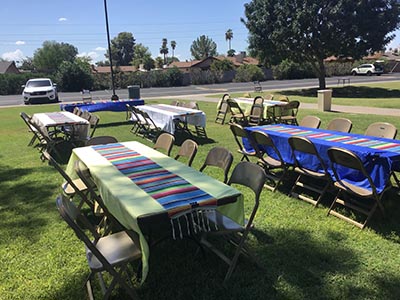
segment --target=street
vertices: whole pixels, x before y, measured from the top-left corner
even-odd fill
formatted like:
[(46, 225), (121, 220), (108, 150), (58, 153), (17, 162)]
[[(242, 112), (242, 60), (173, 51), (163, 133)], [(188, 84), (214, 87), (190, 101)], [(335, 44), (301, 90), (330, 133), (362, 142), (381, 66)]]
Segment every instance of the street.
[[(254, 92), (254, 82), (247, 82), (245, 83), (230, 83), (203, 85), (194, 85), (181, 87), (151, 88), (143, 88), (140, 90), (141, 98), (145, 100), (148, 99), (183, 96), (231, 93), (244, 92)], [(350, 78), (350, 84), (366, 83), (371, 82), (381, 82), (400, 81), (400, 73), (394, 73), (390, 74), (385, 74), (381, 76), (356, 76), (334, 77), (325, 78), (327, 87), (337, 87), (343, 85), (343, 78)], [(310, 79), (290, 80), (273, 80), (261, 82), (262, 91), (273, 90), (284, 90), (300, 88), (309, 88), (318, 87), (318, 79), (314, 78)], [(0, 96), (0, 106), (23, 106), (22, 95), (8, 95), (6, 96)], [(59, 99), (64, 103), (79, 102), (83, 98), (79, 92), (69, 93), (59, 92)], [(104, 90), (100, 91), (92, 91), (92, 100), (109, 100), (112, 94), (112, 90)], [(120, 99), (128, 99), (128, 89), (115, 90)]]

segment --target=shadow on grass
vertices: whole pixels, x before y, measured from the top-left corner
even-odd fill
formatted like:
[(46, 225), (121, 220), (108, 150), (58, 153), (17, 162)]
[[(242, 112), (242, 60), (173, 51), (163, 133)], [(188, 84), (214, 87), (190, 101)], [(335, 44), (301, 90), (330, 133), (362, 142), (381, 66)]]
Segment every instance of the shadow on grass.
[[(344, 98), (387, 98), (385, 99), (392, 98), (400, 98), (400, 89), (392, 90), (383, 88), (360, 86), (348, 86), (344, 87), (331, 88), (333, 89), (332, 95), (333, 97)], [(316, 97), (318, 88), (309, 88), (311, 89), (306, 89), (285, 91), (285, 95), (290, 96), (295, 96)]]
[[(53, 194), (55, 186), (52, 182), (45, 183), (40, 180), (36, 181), (32, 174), (38, 171), (32, 168), (15, 168), (5, 165), (1, 165), (0, 178), (1, 201), (0, 208), (0, 226), (5, 237), (0, 239), (0, 243), (7, 243), (9, 238), (22, 236), (28, 240), (33, 241), (41, 237), (41, 228), (47, 226), (48, 211), (54, 210), (54, 202), (50, 203), (46, 200)], [(51, 167), (43, 172), (49, 173), (48, 178), (51, 178)], [(25, 177), (33, 178), (26, 181)]]

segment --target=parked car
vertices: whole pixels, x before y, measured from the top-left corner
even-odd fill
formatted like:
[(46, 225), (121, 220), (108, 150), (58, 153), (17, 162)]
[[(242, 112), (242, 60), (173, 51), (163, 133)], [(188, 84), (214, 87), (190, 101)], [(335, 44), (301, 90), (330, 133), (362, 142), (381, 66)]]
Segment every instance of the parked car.
[(378, 76), (380, 76), (383, 72), (383, 68), (381, 65), (375, 64), (363, 64), (359, 66), (352, 69), (351, 72), (351, 73), (353, 76), (358, 75), (366, 75), (370, 76), (374, 74), (375, 74)]
[(53, 83), (51, 79), (47, 78), (37, 78), (28, 80), (26, 84), (22, 86), (23, 90), (22, 94), (23, 98), (25, 104), (42, 103), (54, 103), (59, 101), (57, 89), (57, 84)]

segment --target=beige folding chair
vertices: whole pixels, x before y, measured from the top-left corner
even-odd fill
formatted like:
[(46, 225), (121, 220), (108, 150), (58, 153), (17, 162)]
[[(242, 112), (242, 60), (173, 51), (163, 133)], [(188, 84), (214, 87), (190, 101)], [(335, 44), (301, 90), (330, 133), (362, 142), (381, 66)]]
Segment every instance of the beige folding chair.
[(20, 116), (28, 127), (28, 131), (33, 134), (33, 135), (29, 143), (28, 142), (28, 146), (32, 146), (34, 143), (36, 139), (40, 142), (43, 138), (38, 136), (39, 134), (36, 129), (37, 128), (33, 127), (30, 123), (31, 119), (31, 116), (30, 116), (24, 112), (22, 112), (21, 111)]
[(153, 149), (158, 150), (162, 149), (165, 150), (167, 155), (170, 156), (175, 140), (174, 136), (172, 134), (164, 132), (158, 136), (155, 143), (153, 147)]
[(365, 135), (378, 137), (382, 137), (386, 138), (393, 139), (396, 137), (397, 133), (397, 128), (393, 125), (391, 123), (383, 122), (375, 122), (377, 123), (370, 124), (366, 130), (364, 134)]
[(352, 123), (349, 119), (343, 118), (335, 118), (328, 123), (327, 129), (329, 130), (341, 132), (348, 133), (351, 131), (352, 127)]
[(179, 106), (180, 102), (176, 100), (171, 101), (171, 104), (169, 105), (175, 106)]
[[(328, 155), (330, 159), (335, 178), (334, 186), (338, 188), (338, 192), (328, 211), (328, 215), (333, 215), (350, 223), (362, 229), (365, 227), (374, 214), (378, 207), (384, 216), (384, 208), (381, 202), (385, 191), (391, 187), (390, 181), (382, 192), (378, 193), (375, 185), (370, 175), (365, 169), (363, 164), (358, 156), (354, 153), (348, 150), (337, 148), (330, 148), (328, 151)], [(363, 222), (355, 220), (343, 214), (343, 212), (339, 210), (333, 210), (339, 205), (348, 208), (367, 217)], [(340, 166), (342, 173), (344, 168), (350, 169), (350, 179), (342, 178), (338, 170)], [(365, 182), (365, 178), (368, 183), (368, 187), (360, 187), (356, 182)]]
[[(325, 193), (331, 184), (331, 178), (323, 161), (317, 150), (312, 142), (306, 138), (302, 137), (298, 137), (290, 137), (288, 141), (293, 153), (294, 165), (294, 171), (299, 174), (290, 192), (291, 196), (303, 200), (312, 204), (317, 207)], [(295, 188), (301, 188), (309, 192), (313, 192), (317, 194), (317, 198), (310, 196), (297, 193)], [(297, 156), (300, 154), (309, 156), (308, 157), (301, 159)], [(317, 185), (318, 181), (322, 183), (322, 188)], [(322, 171), (317, 170), (322, 168)], [(307, 178), (312, 179), (307, 181)], [(311, 163), (314, 166), (310, 166)]]
[[(256, 155), (259, 159), (257, 163), (264, 168), (266, 172), (266, 176), (270, 183), (265, 183), (265, 187), (269, 189), (274, 192), (278, 187), (285, 175), (287, 170), (287, 167), (279, 151), (276, 147), (271, 138), (265, 133), (261, 131), (252, 131), (250, 141), (252, 141), (253, 147), (256, 151)], [(277, 156), (277, 159), (268, 154), (266, 147), (273, 153)], [(276, 172), (275, 169), (281, 169), (280, 173)]]
[[(225, 262), (229, 265), (229, 267), (224, 279), (224, 283), (229, 280), (236, 266), (240, 254), (246, 255), (259, 265), (259, 264), (254, 255), (249, 250), (246, 244), (246, 240), (251, 228), (259, 206), (260, 199), (260, 195), (262, 191), (265, 180), (265, 172), (261, 167), (253, 163), (247, 162), (240, 162), (234, 169), (227, 185), (240, 185), (253, 191), (254, 195), (254, 203), (252, 206), (251, 213), (245, 225), (239, 224), (215, 210), (207, 213), (208, 220), (212, 223), (211, 227), (215, 226), (218, 230), (214, 232), (204, 233), (200, 241), (200, 243), (220, 257)], [(211, 235), (216, 235), (223, 236), (227, 241), (236, 246), (235, 254), (230, 258), (207, 239)]]
[[(157, 138), (161, 131), (161, 128), (156, 125), (153, 119), (149, 116), (147, 112), (137, 109), (138, 114), (140, 119), (143, 120), (143, 131), (142, 136), (147, 138), (153, 141)], [(140, 134), (140, 131), (137, 132)]]
[(130, 110), (132, 115), (132, 119), (134, 119), (132, 129), (131, 127), (131, 132), (138, 135), (143, 134), (144, 136), (144, 133), (147, 129), (147, 123), (145, 119), (143, 117), (140, 110), (134, 106), (130, 106)]
[[(65, 221), (73, 230), (77, 236), (85, 245), (87, 261), (90, 269), (90, 274), (86, 281), (86, 285), (90, 299), (94, 299), (91, 281), (96, 273), (99, 275), (100, 285), (104, 295), (103, 299), (108, 299), (117, 284), (123, 288), (131, 299), (138, 299), (136, 292), (133, 287), (127, 282), (131, 282), (130, 273), (128, 270), (129, 265), (134, 261), (139, 261), (141, 257), (141, 253), (137, 234), (131, 231), (122, 231), (105, 236), (100, 236), (87, 219), (75, 206), (69, 199), (59, 196), (56, 201), (56, 205), (61, 216)], [(107, 288), (102, 275), (104, 272), (108, 273), (113, 279)]]
[(78, 207), (80, 210), (82, 206), (85, 202), (93, 210), (94, 204), (87, 196), (88, 189), (84, 182), (80, 178), (76, 179), (72, 179), (61, 167), (53, 157), (46, 151), (44, 151), (43, 156), (48, 162), (51, 166), (55, 168), (65, 180), (61, 186), (63, 193), (70, 198), (75, 198), (76, 195), (78, 195), (80, 199), (79, 202)]
[(175, 157), (176, 161), (177, 160), (181, 157), (186, 157), (188, 166), (192, 166), (191, 165), (197, 153), (198, 148), (198, 144), (194, 141), (190, 139), (186, 139), (182, 144), (179, 149), (178, 153)]
[(100, 117), (99, 116), (94, 114), (90, 114), (89, 123), (90, 123), (91, 131), (89, 137), (91, 138), (93, 137), (98, 125), (99, 121), (100, 121)]
[(73, 110), (73, 114), (78, 115), (76, 116), (80, 116), (82, 112), (81, 111), (79, 107), (77, 106), (75, 106)]
[(299, 126), (313, 128), (318, 129), (321, 123), (321, 119), (315, 116), (306, 116), (299, 122)]
[(229, 107), (227, 103), (227, 99), (229, 98), (229, 94), (226, 94), (222, 97), (221, 102), (217, 110), (217, 114), (215, 119), (215, 123), (220, 123), (223, 125), (225, 121), (226, 115), (228, 113), (229, 109)]
[(293, 100), (282, 106), (279, 106), (280, 112), (279, 118), (279, 122), (285, 124), (298, 125), (297, 116), (299, 105), (300, 107), (300, 102), (296, 100)]
[(251, 110), (249, 115), (247, 118), (247, 122), (249, 126), (255, 126), (259, 125), (263, 123), (263, 120), (264, 108), (262, 104), (254, 103), (251, 108)]
[(232, 99), (228, 99), (227, 102), (231, 115), (230, 122), (232, 123), (236, 123), (245, 126), (247, 126), (247, 119), (245, 114), (240, 107), (236, 101)]
[(243, 155), (242, 156), (241, 161), (245, 160), (250, 161), (248, 156), (253, 157), (257, 156), (255, 150), (247, 151), (244, 146), (242, 140), (243, 138), (247, 138), (249, 137), (247, 133), (243, 128), (242, 126), (234, 123), (230, 125), (230, 129), (239, 148), (237, 151), (238, 152)]
[(214, 167), (216, 167), (222, 169), (224, 173), (224, 181), (222, 182), (226, 183), (228, 179), (228, 174), (233, 161), (233, 156), (231, 152), (227, 149), (222, 147), (214, 147), (209, 151), (203, 164), (200, 169), (200, 172), (203, 172), (205, 168), (209, 166)]
[(264, 95), (263, 99), (264, 97), (264, 100), (274, 100), (274, 95), (272, 94), (266, 94), (268, 95)]
[(198, 103), (194, 101), (191, 101), (187, 103), (184, 103), (183, 107), (193, 109), (199, 110), (199, 108)]
[(114, 143), (118, 143), (118, 141), (115, 137), (111, 136), (95, 136), (97, 137), (93, 137), (86, 141), (86, 146), (100, 145), (105, 144)]
[(256, 96), (253, 101), (253, 105), (257, 104), (258, 105), (263, 106), (264, 100), (265, 99), (261, 96)]

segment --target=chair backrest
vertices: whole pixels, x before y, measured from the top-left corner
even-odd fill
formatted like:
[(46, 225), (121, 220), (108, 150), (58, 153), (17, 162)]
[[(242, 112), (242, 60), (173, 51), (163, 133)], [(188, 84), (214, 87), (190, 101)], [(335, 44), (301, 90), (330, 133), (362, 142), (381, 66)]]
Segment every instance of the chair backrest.
[(242, 141), (242, 138), (248, 138), (248, 134), (247, 133), (241, 125), (233, 123), (233, 124), (230, 125), (230, 129), (238, 146), (241, 151), (245, 150), (244, 149)]
[(35, 127), (31, 125), (31, 121), (32, 117), (24, 112), (22, 112), (21, 111), (20, 116), (28, 127), (30, 131), (36, 131), (36, 128)]
[(91, 114), (90, 112), (86, 110), (82, 110), (82, 112), (80, 116), (81, 117), (86, 120), (89, 121), (90, 121)]
[(300, 102), (296, 100), (293, 100), (284, 105), (279, 106), (280, 110), (280, 115), (283, 116), (289, 116), (296, 117), (298, 112), (298, 109), (300, 105)]
[(230, 98), (230, 95), (227, 93), (226, 93), (222, 96), (221, 100), (222, 101), (220, 102), (225, 101)]
[[(328, 149), (328, 156), (331, 162), (331, 168), (337, 181), (339, 182), (343, 179), (339, 176), (339, 172), (337, 170), (338, 166), (348, 168), (357, 171), (363, 175), (363, 178), (357, 177), (359, 181), (363, 181), (366, 178), (368, 181), (371, 189), (375, 195), (377, 194), (376, 187), (372, 179), (369, 174), (366, 170), (360, 158), (353, 152), (348, 150), (335, 147), (331, 147), (333, 148)], [(357, 194), (357, 190), (352, 190), (353, 193)]]
[[(308, 139), (303, 137), (293, 136), (288, 139), (288, 141), (293, 153), (293, 158), (296, 166), (302, 169), (306, 169), (310, 170), (317, 171), (319, 167), (324, 170), (324, 173), (327, 174), (327, 169), (325, 164), (312, 141)], [(318, 159), (319, 166), (314, 166), (311, 168), (310, 159), (306, 158), (307, 164), (307, 168), (303, 162), (296, 154), (300, 152), (305, 154), (312, 155)]]
[(267, 94), (269, 95), (264, 95), (264, 100), (274, 100), (274, 95), (272, 94)]
[(198, 144), (194, 141), (190, 139), (186, 139), (182, 144), (180, 148), (179, 149), (178, 153), (175, 158), (177, 161), (179, 158), (180, 157), (187, 157), (188, 159), (188, 166), (192, 166), (191, 165), (197, 153), (198, 148)]
[(233, 160), (233, 155), (228, 149), (221, 147), (213, 147), (208, 153), (206, 157), (205, 161), (199, 171), (203, 171), (207, 166), (211, 166), (221, 168), (224, 172), (224, 183), (226, 183), (228, 179), (228, 174), (232, 164)]
[(75, 106), (73, 110), (73, 114), (80, 116), (81, 115), (81, 111), (79, 107), (77, 106)]
[(284, 162), (280, 152), (279, 151), (276, 147), (273, 141), (267, 133), (260, 131), (252, 131), (250, 135), (251, 135), (251, 137), (250, 142), (251, 140), (253, 144), (254, 143), (253, 147), (256, 152), (258, 157), (261, 158), (264, 154), (268, 155), (264, 148), (260, 148), (260, 146), (265, 147), (267, 147), (273, 150), (278, 157), (278, 158), (283, 166)]
[(251, 125), (259, 125), (263, 119), (264, 109), (263, 105), (261, 105), (256, 103), (252, 105), (251, 109), (250, 114), (248, 117), (248, 124)]
[(90, 114), (89, 122), (92, 129), (91, 128), (90, 138), (92, 138), (97, 128), (97, 126), (100, 120), (100, 117), (94, 114)]
[(173, 100), (170, 105), (175, 106), (179, 106), (179, 101), (175, 100)]
[(165, 132), (158, 136), (155, 143), (153, 147), (153, 149), (159, 150), (160, 149), (164, 149), (167, 153), (167, 154), (169, 157), (175, 140), (175, 139), (173, 135), (169, 133), (165, 133)]
[(397, 128), (393, 125), (391, 123), (383, 122), (377, 122), (369, 125), (367, 129), (364, 134), (369, 136), (382, 137), (386, 138), (393, 139), (396, 137), (397, 133)]
[(284, 95), (280, 95), (278, 98), (278, 101), (284, 101), (289, 102), (289, 98), (288, 97)]
[(251, 214), (247, 222), (246, 228), (251, 228), (253, 220), (257, 211), (259, 205), (260, 195), (263, 189), (266, 178), (266, 174), (263, 168), (253, 163), (244, 161), (246, 162), (241, 162), (236, 165), (233, 171), (228, 182), (228, 185), (237, 184), (250, 188), (254, 192), (255, 198), (255, 203)]
[(227, 100), (227, 103), (229, 107), (230, 113), (231, 111), (233, 121), (240, 124), (247, 125), (247, 120), (244, 113), (237, 102), (231, 98)]
[(328, 125), (327, 128), (329, 130), (335, 131), (348, 133), (351, 131), (352, 127), (352, 123), (349, 119), (345, 118), (336, 118), (332, 120), (331, 120)]
[(81, 199), (80, 204), (79, 202), (78, 208), (80, 208), (83, 204), (85, 202), (91, 207), (92, 207), (92, 203), (88, 200), (85, 194), (81, 192), (81, 190), (77, 187), (72, 179), (61, 167), (57, 162), (47, 151), (43, 151), (42, 155), (49, 163), (49, 165), (53, 166), (72, 188), (75, 192)]
[(90, 138), (86, 143), (86, 146), (90, 146), (97, 145), (113, 143), (118, 143), (118, 141), (115, 137), (111, 136), (98, 136)]
[(307, 127), (312, 128), (318, 129), (321, 123), (321, 119), (315, 116), (306, 116), (299, 122), (299, 126)]
[(257, 104), (261, 106), (263, 106), (264, 100), (265, 99), (261, 96), (256, 96), (253, 101), (253, 105)]
[(199, 106), (198, 106), (197, 102), (193, 101), (186, 103), (183, 105), (183, 107), (193, 109), (199, 110)]

